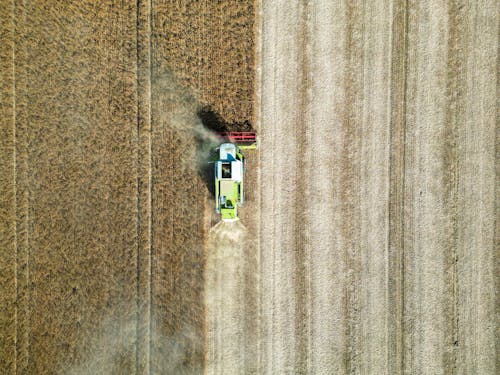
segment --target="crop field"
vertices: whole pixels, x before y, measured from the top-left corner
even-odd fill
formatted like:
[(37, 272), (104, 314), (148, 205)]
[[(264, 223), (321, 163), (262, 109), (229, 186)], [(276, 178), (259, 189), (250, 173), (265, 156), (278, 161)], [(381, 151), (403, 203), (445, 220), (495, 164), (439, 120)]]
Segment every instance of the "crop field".
[(204, 368), (204, 274), (208, 228), (205, 207), (210, 199), (202, 155), (197, 148), (212, 146), (213, 138), (201, 124), (214, 128), (232, 125), (246, 129), (253, 120), (254, 71), (253, 2), (186, 2), (155, 1), (124, 2), (90, 1), (25, 1), (1, 2), (3, 46), (1, 53), (2, 94), (1, 159), (1, 226), (2, 256), (0, 260), (0, 373), (57, 374), (194, 373)]
[[(497, 143), (498, 5), (492, 0), (229, 1), (14, 0), (0, 3), (0, 273), (0, 374), (498, 374), (497, 318), (498, 297)], [(213, 131), (250, 130), (258, 133), (259, 149), (246, 151), (245, 200), (237, 223), (220, 223), (214, 209), (209, 153), (219, 142)]]

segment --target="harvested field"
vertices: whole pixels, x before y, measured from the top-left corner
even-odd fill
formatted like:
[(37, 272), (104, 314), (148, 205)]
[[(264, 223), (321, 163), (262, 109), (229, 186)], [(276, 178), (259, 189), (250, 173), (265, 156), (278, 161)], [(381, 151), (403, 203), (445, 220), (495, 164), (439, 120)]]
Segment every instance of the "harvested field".
[(228, 223), (221, 222), (215, 225), (209, 232), (205, 292), (205, 304), (207, 312), (207, 360), (207, 373), (245, 373), (244, 368), (246, 355), (245, 350), (241, 350), (245, 345), (245, 322), (243, 318), (247, 301), (245, 294), (245, 256), (244, 252), (248, 241), (246, 228), (240, 222)]
[(314, 1), (286, 6), (278, 2), (264, 2), (262, 9), (260, 114), (261, 169), (261, 271), (262, 331), (261, 372), (270, 373), (453, 374), (457, 373), (496, 374), (495, 331), (495, 293), (498, 273), (495, 273), (495, 139), (498, 20), (495, 2), (387, 1), (328, 2)]
[[(286, 2), (282, 1), (142, 1), (17, 1), (1, 3), (0, 95), (0, 373), (11, 374), (333, 374), (497, 374), (496, 317), (498, 281), (496, 204), (498, 8), (494, 1), (380, 0)], [(259, 133), (259, 151), (247, 151), (246, 200), (239, 223), (217, 224), (206, 159), (208, 151), (219, 142), (210, 130), (255, 130)]]

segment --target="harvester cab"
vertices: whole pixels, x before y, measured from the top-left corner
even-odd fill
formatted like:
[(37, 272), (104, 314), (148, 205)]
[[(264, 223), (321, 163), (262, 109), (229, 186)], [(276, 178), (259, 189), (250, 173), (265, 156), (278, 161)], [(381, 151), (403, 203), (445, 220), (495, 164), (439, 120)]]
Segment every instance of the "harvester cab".
[(255, 132), (230, 132), (228, 133), (219, 133), (219, 136), (226, 141), (218, 147), (218, 159), (215, 163), (215, 186), (216, 212), (221, 215), (223, 221), (230, 222), (239, 220), (237, 209), (244, 204), (244, 187), (243, 178), (245, 170), (245, 158), (242, 152), (245, 149), (253, 149), (257, 148)]

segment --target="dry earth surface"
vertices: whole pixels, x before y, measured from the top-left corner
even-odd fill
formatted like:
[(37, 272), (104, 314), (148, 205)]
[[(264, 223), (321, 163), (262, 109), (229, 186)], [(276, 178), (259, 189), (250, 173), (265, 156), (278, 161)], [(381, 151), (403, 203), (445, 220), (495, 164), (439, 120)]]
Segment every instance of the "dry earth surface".
[(300, 2), (264, 1), (261, 11), (260, 60), (261, 214), (261, 373), (366, 374), (493, 374), (497, 372), (495, 294), (498, 282), (495, 198), (496, 112), (498, 13), (495, 1), (320, 1)]
[[(167, 373), (248, 374), (493, 374), (497, 373), (496, 313), (498, 284), (496, 203), (498, 7), (495, 1), (450, 0), (261, 1), (51, 1), (0, 1), (0, 76), (0, 374), (159, 374)], [(206, 129), (257, 129), (261, 149), (247, 152), (247, 200), (240, 224), (216, 225), (205, 157), (216, 140)]]

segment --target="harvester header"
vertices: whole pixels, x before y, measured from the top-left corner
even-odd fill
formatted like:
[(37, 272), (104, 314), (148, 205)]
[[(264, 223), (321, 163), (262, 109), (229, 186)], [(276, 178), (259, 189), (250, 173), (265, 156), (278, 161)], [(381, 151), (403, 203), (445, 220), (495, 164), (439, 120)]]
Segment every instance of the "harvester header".
[(236, 144), (241, 149), (257, 149), (257, 138), (255, 132), (221, 132), (217, 134), (223, 139), (230, 143)]

